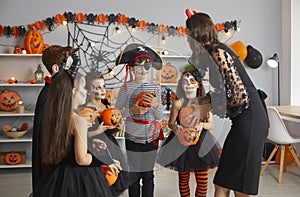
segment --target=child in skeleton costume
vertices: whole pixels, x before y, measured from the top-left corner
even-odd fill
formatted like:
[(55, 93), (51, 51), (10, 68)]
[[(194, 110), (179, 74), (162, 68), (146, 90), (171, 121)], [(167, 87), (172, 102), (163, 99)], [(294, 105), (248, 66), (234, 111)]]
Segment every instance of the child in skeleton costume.
[[(80, 110), (92, 110), (92, 115), (96, 119), (93, 119), (92, 127), (89, 128), (88, 137), (89, 151), (91, 151), (93, 155), (95, 155), (100, 162), (109, 165), (115, 163), (121, 169), (118, 175), (117, 181), (110, 187), (112, 192), (115, 197), (119, 195), (128, 188), (127, 174), (128, 170), (127, 163), (119, 144), (116, 139), (114, 135), (117, 131), (118, 133), (121, 129), (122, 125), (114, 126), (109, 126), (105, 125), (101, 119), (101, 114), (105, 109), (110, 107), (108, 102), (105, 98), (106, 92), (105, 86), (105, 82), (103, 76), (99, 72), (92, 71), (85, 76), (87, 93), (87, 103)], [(102, 148), (95, 149), (93, 142), (95, 142), (95, 140), (102, 145)]]
[(179, 179), (179, 188), (181, 196), (190, 196), (190, 190), (189, 185), (190, 173), (194, 172), (197, 184), (195, 196), (206, 196), (208, 184), (208, 169), (218, 166), (219, 156), (217, 141), (209, 131), (212, 127), (212, 115), (210, 111), (200, 122), (195, 116), (191, 119), (187, 119), (189, 112), (184, 110), (191, 109), (190, 105), (197, 103), (199, 98), (205, 95), (204, 88), (202, 82), (202, 76), (197, 69), (193, 67), (186, 67), (186, 71), (184, 71), (178, 84), (177, 93), (178, 99), (173, 103), (169, 120), (169, 126), (172, 131), (159, 150), (157, 162), (161, 165), (178, 171)]
[[(134, 183), (129, 186), (129, 197), (140, 197), (140, 189), (143, 196), (153, 196), (154, 192), (154, 172), (153, 170), (157, 152), (159, 136), (162, 135), (159, 121), (162, 119), (163, 115), (161, 100), (161, 94), (160, 87), (156, 84), (147, 81), (147, 79), (151, 66), (158, 70), (162, 69), (162, 59), (153, 49), (141, 44), (133, 43), (125, 47), (125, 48), (118, 57), (116, 64), (126, 64), (126, 75), (124, 85), (125, 86), (120, 88), (116, 104), (116, 108), (121, 110), (123, 118), (126, 118), (125, 139), (128, 163), (131, 174), (135, 179)], [(130, 82), (126, 81), (128, 74), (130, 74)], [(141, 179), (143, 183), (142, 190), (140, 184)], [(144, 93), (146, 93), (143, 96), (139, 96)], [(140, 97), (142, 100), (136, 100)]]

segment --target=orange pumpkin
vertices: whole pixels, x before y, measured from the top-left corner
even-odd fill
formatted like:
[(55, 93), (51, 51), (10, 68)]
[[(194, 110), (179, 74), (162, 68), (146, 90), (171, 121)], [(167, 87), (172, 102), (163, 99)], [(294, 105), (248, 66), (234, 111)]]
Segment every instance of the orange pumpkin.
[(18, 45), (16, 45), (13, 52), (15, 54), (22, 54), (22, 50), (20, 46)]
[(195, 128), (185, 128), (181, 129), (179, 134), (178, 135), (178, 139), (181, 144), (185, 146), (195, 145), (198, 141), (199, 139), (199, 135), (198, 130), (197, 132)]
[(4, 125), (3, 128), (4, 132), (11, 132), (12, 131), (12, 127), (9, 125)]
[(161, 75), (161, 83), (177, 83), (177, 69), (169, 63), (165, 64), (167, 65), (162, 66), (161, 73), (160, 71)]
[(20, 129), (20, 131), (24, 131), (28, 130), (28, 124), (27, 123), (23, 123)]
[(27, 34), (24, 40), (24, 47), (27, 53), (30, 54), (41, 54), (43, 50), (44, 41), (41, 32), (40, 34), (37, 30), (33, 30)]
[(13, 165), (20, 164), (22, 160), (21, 154), (17, 152), (9, 152), (11, 153), (7, 153), (5, 156), (5, 163), (9, 165)]
[(137, 95), (136, 100), (137, 102), (138, 100), (138, 106), (145, 107), (152, 107), (148, 104), (144, 102), (146, 101), (143, 99), (143, 95), (145, 95), (149, 94), (147, 95), (152, 94), (154, 96), (156, 96), (156, 93), (154, 92), (141, 92)]
[(121, 123), (122, 119), (122, 115), (120, 111), (118, 109), (114, 108), (107, 108), (103, 110), (101, 114), (101, 121), (105, 122), (104, 123), (104, 125), (111, 126), (117, 126)]
[(79, 117), (80, 116), (85, 117), (89, 117), (88, 121), (91, 123), (94, 123), (96, 118), (99, 117), (99, 113), (98, 113), (92, 109), (88, 107), (85, 107), (78, 110)]
[(186, 127), (192, 126), (191, 124), (190, 126), (192, 119), (193, 118), (187, 118), (187, 116), (193, 113), (194, 109), (191, 107), (184, 107), (180, 110), (179, 117), (180, 124)]
[[(285, 157), (286, 161), (285, 161), (287, 165), (288, 165), (292, 164), (295, 160), (292, 155), (292, 154), (287, 146), (285, 149)], [(279, 149), (276, 154), (276, 156), (275, 160), (276, 164), (280, 165), (281, 150)], [(297, 151), (293, 148), (295, 152)]]
[(18, 107), (19, 103), (18, 103), (21, 99), (18, 93), (13, 91), (10, 91), (6, 89), (0, 94), (0, 109), (6, 111), (12, 111), (16, 109)]
[(238, 56), (240, 61), (244, 61), (247, 56), (247, 49), (245, 45), (240, 41), (237, 41), (231, 45), (231, 47), (234, 51), (237, 56)]
[(115, 168), (113, 172), (107, 165), (101, 165), (102, 168), (105, 174), (106, 182), (107, 180), (108, 186), (109, 186), (113, 185), (117, 180), (118, 177), (118, 173), (116, 169)]

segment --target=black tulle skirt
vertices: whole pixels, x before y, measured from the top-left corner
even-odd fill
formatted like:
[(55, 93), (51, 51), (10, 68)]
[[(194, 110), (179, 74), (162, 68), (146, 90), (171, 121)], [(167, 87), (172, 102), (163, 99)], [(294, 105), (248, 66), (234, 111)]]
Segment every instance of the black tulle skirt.
[(212, 134), (205, 130), (203, 130), (198, 141), (195, 145), (187, 146), (183, 146), (179, 141), (177, 136), (172, 131), (167, 138), (163, 143), (159, 150), (157, 159), (157, 163), (163, 166), (177, 171), (186, 172), (190, 172), (196, 169), (200, 170), (204, 170), (216, 167), (219, 161), (219, 146), (216, 138)]
[(107, 146), (107, 150), (102, 151), (98, 152), (92, 149), (91, 145), (89, 145), (89, 148), (92, 153), (99, 161), (99, 165), (105, 164), (109, 164), (112, 163), (111, 158), (119, 161), (122, 168), (123, 169), (119, 172), (117, 181), (111, 186), (110, 187), (113, 196), (118, 196), (127, 189), (132, 181), (130, 181), (127, 162), (126, 161), (125, 153), (120, 146), (115, 137), (111, 134), (109, 130), (106, 132), (93, 137), (89, 140), (93, 140), (91, 139), (96, 138), (103, 140), (106, 144)]
[(113, 195), (110, 188), (108, 187), (103, 170), (99, 167), (93, 166), (88, 167), (86, 166), (79, 166), (75, 164), (66, 164), (62, 163), (54, 166), (47, 167), (45, 171), (42, 176), (41, 180), (39, 181), (37, 195), (35, 196), (42, 197), (65, 197), (69, 196), (76, 197), (112, 197)]

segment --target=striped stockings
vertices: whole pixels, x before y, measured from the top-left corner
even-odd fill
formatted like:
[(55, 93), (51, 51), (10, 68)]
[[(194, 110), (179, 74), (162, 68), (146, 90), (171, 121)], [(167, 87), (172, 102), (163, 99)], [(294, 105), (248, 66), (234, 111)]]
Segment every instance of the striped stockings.
[[(203, 171), (197, 170), (194, 171), (197, 185), (195, 193), (195, 197), (202, 197), (206, 196), (207, 192), (208, 184), (208, 170)], [(178, 173), (179, 177), (179, 188), (181, 196), (182, 197), (190, 197), (190, 188), (189, 186), (190, 172), (180, 172)]]

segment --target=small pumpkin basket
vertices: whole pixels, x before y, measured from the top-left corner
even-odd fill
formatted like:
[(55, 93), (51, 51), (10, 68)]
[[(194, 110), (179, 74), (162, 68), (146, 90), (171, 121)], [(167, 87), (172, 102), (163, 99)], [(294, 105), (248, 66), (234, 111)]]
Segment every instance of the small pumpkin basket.
[(17, 132), (8, 131), (4, 132), (5, 135), (11, 138), (12, 138), (16, 139), (21, 137), (27, 133), (28, 131), (29, 130), (25, 130), (23, 131), (15, 131)]
[(12, 129), (10, 125), (5, 125), (3, 126), (3, 130), (5, 135), (11, 138), (15, 138), (13, 139), (19, 138), (26, 134), (28, 131), (28, 125), (27, 123), (23, 123), (21, 127), (22, 128), (16, 129)]

